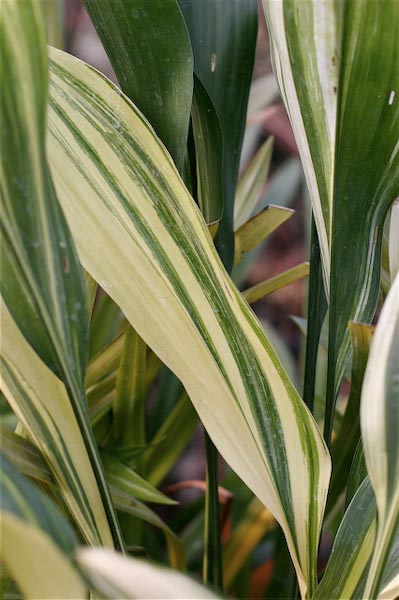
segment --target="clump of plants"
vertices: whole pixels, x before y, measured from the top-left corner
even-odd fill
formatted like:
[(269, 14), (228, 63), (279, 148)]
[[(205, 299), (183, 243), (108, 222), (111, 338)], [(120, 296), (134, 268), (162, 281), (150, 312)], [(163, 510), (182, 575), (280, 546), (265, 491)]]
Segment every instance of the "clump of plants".
[[(258, 19), (257, 0), (83, 0), (114, 69), (120, 88), (90, 66), (62, 50), (47, 45), (46, 2), (3, 0), (1, 14), (1, 241), (2, 245), (1, 442), (1, 587), (4, 598), (185, 598), (252, 597), (255, 557), (262, 554), (270, 571), (263, 598), (396, 598), (399, 584), (399, 252), (398, 248), (399, 198), (399, 6), (393, 1), (263, 0), (275, 76), (296, 137), (311, 202), (312, 220), (309, 261), (243, 292), (236, 287), (255, 251), (293, 211), (259, 202), (272, 153), (271, 138), (259, 149), (239, 179), (239, 168), (252, 78)], [(297, 391), (279, 350), (249, 306), (263, 296), (309, 273), (307, 319), (298, 322), (306, 336), (302, 392)], [(206, 496), (177, 507), (173, 489), (162, 486), (200, 424), (205, 428), (207, 482), (181, 482), (180, 487), (199, 487)], [(218, 452), (229, 467), (222, 482), (218, 480)], [(319, 542), (330, 538), (327, 555), (321, 560)], [(47, 25), (54, 25), (51, 6), (47, 6)]]

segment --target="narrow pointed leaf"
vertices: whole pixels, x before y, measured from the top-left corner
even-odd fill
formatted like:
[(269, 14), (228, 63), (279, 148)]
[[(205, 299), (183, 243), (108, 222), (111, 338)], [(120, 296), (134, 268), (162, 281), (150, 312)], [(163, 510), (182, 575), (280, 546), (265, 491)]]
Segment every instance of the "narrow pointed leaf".
[(85, 382), (86, 388), (90, 388), (90, 386), (97, 382), (105, 376), (119, 367), (124, 344), (125, 330), (123, 330), (103, 349), (91, 359), (88, 365)]
[(193, 89), (193, 59), (190, 42), (185, 23), (176, 0), (129, 0), (84, 0), (85, 6), (108, 55), (122, 89), (143, 113), (152, 125), (159, 137), (167, 147), (179, 169), (182, 169), (187, 139)]
[(271, 205), (266, 207), (259, 213), (247, 221), (236, 230), (235, 237), (235, 248), (234, 265), (242, 259), (244, 254), (249, 252), (255, 248), (271, 234), (276, 229), (293, 215), (294, 211), (289, 209)]
[(54, 484), (54, 479), (42, 455), (30, 441), (15, 433), (5, 426), (1, 424), (0, 429), (0, 446), (3, 454), (14, 466), (22, 474), (38, 480), (47, 484)]
[[(183, 383), (200, 417), (220, 452), (283, 525), (297, 570), (303, 594), (315, 584), (318, 537), (330, 472), (330, 460), (316, 424), (297, 394), (258, 322), (223, 269), (203, 219), (167, 154), (144, 119), (108, 80), (80, 61), (58, 51), (51, 51), (52, 82), (49, 115), (49, 154), (57, 188), (85, 268), (107, 291), (121, 308), (136, 331)], [(116, 130), (113, 125), (116, 116), (120, 125)], [(236, 435), (238, 429), (240, 433), (239, 445)]]
[(188, 0), (178, 0), (188, 28), (194, 56), (194, 70), (213, 103), (221, 127), (223, 143), (222, 180), (224, 209), (218, 239), (218, 246), (224, 263), (228, 268), (232, 266), (234, 246), (233, 230), (234, 200), (246, 115), (248, 98), (252, 73), (257, 30), (257, 0), (203, 0), (199, 3)]
[(249, 288), (242, 292), (243, 296), (249, 304), (252, 304), (265, 296), (274, 292), (284, 287), (297, 280), (307, 276), (309, 273), (309, 263), (305, 262), (295, 266), (280, 274), (279, 274)]
[(223, 556), (224, 568), (223, 572), (224, 578), (224, 584), (226, 588), (233, 582), (235, 577), (239, 572), (253, 552), (258, 544), (266, 534), (269, 531), (275, 526), (275, 521), (272, 515), (262, 504), (257, 498), (253, 498), (246, 509), (244, 514), (227, 545), (224, 549)]
[(365, 597), (375, 598), (379, 589), (384, 567), (399, 525), (399, 410), (398, 406), (399, 386), (399, 274), (397, 274), (383, 307), (372, 344), (363, 384), (361, 400), (361, 427), (364, 451), (367, 469), (376, 498), (378, 518), (378, 527), (376, 541), (365, 591)]
[(155, 485), (159, 485), (181, 455), (192, 437), (198, 425), (198, 416), (185, 391), (183, 392), (175, 406), (155, 435), (152, 440), (152, 446), (148, 452), (146, 462), (146, 472), (148, 481)]
[(329, 318), (330, 322), (328, 383), (325, 428), (326, 439), (330, 439), (336, 395), (350, 351), (348, 324), (350, 320), (369, 322), (373, 318), (379, 291), (379, 267), (383, 223), (389, 207), (399, 192), (399, 146), (396, 139), (399, 126), (399, 104), (396, 92), (399, 88), (398, 47), (399, 13), (395, 2), (375, 1), (338, 3), (333, 0), (302, 2), (298, 0), (263, 0), (270, 33), (276, 74), (291, 120), (303, 163), (318, 232), (327, 294), (330, 300)]
[(374, 331), (374, 327), (364, 324), (350, 322), (351, 341), (353, 350), (351, 385), (350, 393), (342, 422), (332, 447), (333, 470), (327, 506), (327, 512), (332, 508), (348, 481), (349, 473), (360, 437), (360, 399), (364, 374), (366, 367), (371, 342)]
[(397, 199), (392, 206), (390, 218), (389, 239), (389, 267), (391, 283), (393, 283), (396, 275), (399, 271), (399, 203), (399, 199)]
[(222, 168), (223, 160), (223, 140), (220, 122), (213, 103), (200, 79), (195, 76), (194, 81), (194, 92), (192, 110), (192, 122), (195, 145), (197, 181), (197, 198), (202, 213), (207, 223), (220, 220), (223, 208), (223, 172)]
[(124, 338), (124, 345), (117, 375), (115, 398), (113, 404), (113, 445), (119, 447), (145, 444), (145, 379), (147, 346), (134, 329), (128, 325)]
[(237, 187), (234, 206), (234, 229), (236, 230), (242, 226), (252, 215), (261, 195), (268, 175), (272, 156), (274, 138), (270, 136), (259, 149), (241, 178)]
[(176, 504), (176, 502), (162, 493), (140, 476), (131, 468), (109, 453), (103, 455), (103, 461), (109, 483), (115, 488), (129, 494), (133, 497), (144, 502), (148, 502), (162, 504)]
[(165, 537), (171, 564), (174, 568), (182, 570), (185, 566), (185, 561), (184, 550), (181, 541), (165, 522), (150, 508), (127, 493), (119, 488), (111, 487), (112, 495), (116, 508), (121, 512), (135, 517), (140, 520), (150, 524), (161, 530)]

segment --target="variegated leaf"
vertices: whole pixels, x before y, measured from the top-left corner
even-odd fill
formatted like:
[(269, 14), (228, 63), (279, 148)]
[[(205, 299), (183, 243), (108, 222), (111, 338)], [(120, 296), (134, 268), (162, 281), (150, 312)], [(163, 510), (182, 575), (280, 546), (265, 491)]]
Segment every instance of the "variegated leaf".
[(64, 53), (52, 50), (51, 55), (51, 91), (49, 105), (49, 154), (56, 187), (76, 242), (83, 265), (122, 309), (136, 331), (182, 381), (204, 424), (221, 453), (248, 485), (269, 508), (284, 528), (304, 597), (311, 593), (316, 581), (316, 559), (319, 533), (330, 472), (330, 459), (315, 422), (299, 397), (254, 315), (224, 271), (200, 212), (185, 188), (169, 156), (144, 118), (114, 85), (88, 66)]
[(399, 12), (395, 1), (376, 0), (370, 1), (306, 0), (263, 0), (271, 38), (275, 74), (291, 120), (304, 167), (318, 233), (324, 270), (325, 287), (330, 300), (329, 317), (330, 326), (328, 378), (325, 429), (326, 439), (330, 438), (337, 390), (343, 374), (350, 349), (348, 326), (350, 320), (367, 322), (372, 319), (378, 298), (380, 253), (383, 224), (390, 205), (399, 193), (399, 64)]

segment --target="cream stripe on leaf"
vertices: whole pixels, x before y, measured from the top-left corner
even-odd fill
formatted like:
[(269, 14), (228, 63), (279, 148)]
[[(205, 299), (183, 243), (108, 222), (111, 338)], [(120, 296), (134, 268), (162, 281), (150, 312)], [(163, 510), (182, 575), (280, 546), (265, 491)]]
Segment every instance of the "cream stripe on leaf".
[(88, 347), (88, 316), (84, 283), (78, 258), (61, 208), (56, 197), (46, 158), (45, 145), (48, 84), (48, 60), (41, 4), (34, 0), (17, 1), (4, 0), (1, 5), (1, 101), (2, 117), (0, 121), (2, 158), (0, 165), (2, 272), (1, 293), (21, 332), (41, 358), (65, 383), (92, 465), (116, 546), (122, 547), (123, 543), (89, 422), (84, 386)]
[(397, 98), (399, 87), (399, 12), (395, 1), (375, 0), (368, 2), (339, 2), (335, 0), (263, 0), (272, 43), (275, 73), (289, 114), (301, 156), (310, 193), (320, 243), (326, 289), (330, 299), (329, 375), (325, 435), (330, 438), (336, 393), (350, 352), (348, 321), (371, 321), (375, 310), (379, 288), (379, 271), (382, 228), (388, 208), (399, 192), (399, 102)]
[(365, 592), (365, 596), (371, 599), (376, 597), (387, 558), (399, 528), (399, 402), (399, 274), (397, 274), (384, 304), (372, 343), (363, 383), (361, 402), (361, 427), (366, 465), (376, 498), (378, 521), (377, 535)]
[(109, 546), (113, 545), (112, 538), (94, 474), (70, 401), (63, 384), (36, 354), (27, 342), (13, 320), (3, 301), (1, 306), (2, 341), (1, 354), (1, 389), (12, 409), (44, 457), (61, 492), (64, 501), (83, 537), (87, 543), (94, 545), (103, 544)]
[(222, 454), (247, 484), (270, 509), (284, 528), (298, 575), (303, 596), (309, 595), (315, 585), (317, 547), (330, 471), (330, 459), (315, 423), (288, 378), (257, 320), (223, 269), (203, 219), (184, 186), (169, 156), (144, 118), (114, 85), (90, 67), (64, 53), (52, 49), (48, 147), (56, 188), (84, 266), (122, 309), (135, 330), (181, 380), (214, 442)]

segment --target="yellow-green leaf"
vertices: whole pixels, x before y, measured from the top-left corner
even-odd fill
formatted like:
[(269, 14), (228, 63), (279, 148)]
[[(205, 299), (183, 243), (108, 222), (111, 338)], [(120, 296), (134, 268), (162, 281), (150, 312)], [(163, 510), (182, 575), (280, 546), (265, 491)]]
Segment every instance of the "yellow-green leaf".
[(185, 188), (171, 159), (144, 118), (111, 82), (83, 63), (64, 53), (51, 50), (51, 90), (49, 106), (49, 154), (56, 187), (84, 267), (121, 308), (135, 330), (182, 382), (211, 437), (223, 456), (282, 524), (298, 574), (302, 593), (305, 597), (315, 585), (318, 540), (330, 473), (330, 458), (315, 422), (295, 390), (260, 325), (223, 268), (200, 212)]

